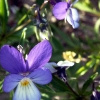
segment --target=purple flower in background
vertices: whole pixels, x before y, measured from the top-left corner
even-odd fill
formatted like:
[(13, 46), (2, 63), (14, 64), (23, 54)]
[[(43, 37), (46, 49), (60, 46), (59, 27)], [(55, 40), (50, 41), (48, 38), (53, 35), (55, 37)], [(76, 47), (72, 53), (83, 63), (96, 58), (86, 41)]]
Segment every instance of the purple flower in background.
[(71, 26), (72, 24), (72, 26), (74, 29), (79, 27), (79, 22), (78, 24), (79, 20), (79, 16), (77, 10), (73, 8), (71, 8), (73, 4), (74, 4), (79, 0), (77, 0), (73, 3), (71, 5), (70, 0), (67, 1), (69, 2), (64, 1), (56, 3), (53, 8), (53, 15), (59, 20), (65, 19), (65, 23), (66, 21), (66, 19)]
[(60, 79), (61, 78), (63, 81), (67, 81), (67, 78), (66, 71), (68, 68), (73, 66), (74, 64), (74, 62), (71, 62), (66, 60), (64, 61), (60, 61), (56, 64), (57, 63), (52, 62), (45, 64), (45, 66), (44, 67), (49, 69), (51, 72), (52, 73), (56, 73)]
[(91, 98), (90, 96), (90, 100), (100, 100), (100, 92), (99, 92), (95, 90), (92, 92)]
[(0, 63), (4, 69), (10, 73), (4, 80), (3, 86), (3, 90), (6, 92), (10, 92), (12, 90), (16, 87), (16, 89), (15, 93), (13, 97), (13, 100), (40, 100), (41, 96), (40, 92), (39, 91), (35, 85), (35, 83), (42, 85), (48, 84), (52, 79), (52, 77), (51, 72), (47, 69), (43, 67), (49, 60), (51, 57), (52, 52), (52, 48), (49, 42), (50, 41), (44, 40), (36, 45), (29, 53), (26, 60), (24, 60), (22, 53), (21, 54), (18, 50), (11, 46), (7, 45), (5, 45), (1, 48), (0, 53)]

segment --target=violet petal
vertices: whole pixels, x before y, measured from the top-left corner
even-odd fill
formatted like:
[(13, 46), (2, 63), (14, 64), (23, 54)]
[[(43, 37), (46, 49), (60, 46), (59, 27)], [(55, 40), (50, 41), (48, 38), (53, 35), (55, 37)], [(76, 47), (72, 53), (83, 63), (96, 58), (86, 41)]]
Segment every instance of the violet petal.
[(91, 98), (90, 96), (90, 100), (100, 100), (100, 92), (95, 90), (92, 92)]
[(56, 3), (56, 1), (54, 0), (49, 0), (49, 1), (51, 5), (55, 5)]
[(49, 69), (51, 73), (54, 73), (58, 71), (53, 67), (57, 67), (57, 64), (54, 62), (49, 62), (51, 63), (47, 63), (44, 65), (44, 69), (45, 68)]
[(73, 8), (72, 7), (69, 11), (69, 14), (66, 16), (67, 18), (68, 23), (71, 24), (74, 29), (79, 27), (79, 22), (78, 24), (79, 18), (79, 16), (77, 10)]
[(78, 22), (79, 20), (79, 15), (77, 10), (73, 8), (71, 8), (73, 20)]
[(5, 45), (1, 48), (0, 53), (0, 63), (5, 70), (13, 74), (20, 73), (21, 72), (25, 72), (26, 68), (24, 60), (22, 55), (18, 50), (13, 47), (8, 45)]
[(6, 77), (4, 80), (3, 86), (3, 90), (6, 92), (10, 92), (12, 90), (17, 86), (19, 81), (24, 77), (16, 74), (11, 74), (7, 76)]
[(35, 71), (33, 70), (43, 66), (50, 60), (52, 53), (52, 49), (51, 45), (48, 40), (45, 40), (41, 42), (36, 45), (30, 52), (28, 56), (27, 60), (26, 64), (27, 62), (30, 71)]
[(60, 2), (56, 4), (53, 8), (53, 15), (59, 20), (61, 20), (65, 18), (66, 16), (67, 10), (69, 9), (70, 5), (66, 2)]
[(39, 68), (37, 69), (26, 77), (32, 78), (31, 79), (32, 81), (38, 84), (44, 85), (49, 83), (52, 79), (52, 77), (51, 73), (48, 69), (44, 68)]

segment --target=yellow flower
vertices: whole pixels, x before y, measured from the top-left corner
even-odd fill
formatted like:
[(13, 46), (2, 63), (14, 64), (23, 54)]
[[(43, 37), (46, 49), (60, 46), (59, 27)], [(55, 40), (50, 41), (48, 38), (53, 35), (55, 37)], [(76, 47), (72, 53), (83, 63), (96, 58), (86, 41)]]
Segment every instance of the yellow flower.
[[(73, 62), (79, 63), (81, 60), (81, 55), (74, 53), (76, 52), (70, 51), (66, 51), (64, 52), (63, 53), (63, 58), (66, 60)], [(77, 59), (76, 57), (77, 55)]]

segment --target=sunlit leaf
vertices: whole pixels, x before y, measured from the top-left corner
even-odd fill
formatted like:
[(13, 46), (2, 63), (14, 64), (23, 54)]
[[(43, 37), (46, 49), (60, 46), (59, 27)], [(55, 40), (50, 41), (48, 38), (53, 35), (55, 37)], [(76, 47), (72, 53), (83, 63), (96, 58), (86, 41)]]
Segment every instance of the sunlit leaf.
[(82, 76), (80, 75), (84, 75), (90, 68), (92, 68), (96, 61), (95, 58), (94, 60), (90, 60), (90, 61), (86, 63), (87, 64), (78, 69), (78, 72), (77, 70), (76, 74)]
[(64, 41), (70, 46), (72, 47), (76, 47), (76, 45), (74, 44), (69, 36), (63, 32), (58, 28), (54, 25), (52, 23), (51, 26), (55, 31), (57, 35), (58, 34), (63, 40)]
[(94, 28), (96, 33), (99, 34), (100, 30), (100, 17), (95, 24), (95, 27)]
[(8, 18), (9, 14), (8, 5), (8, 1), (6, 0), (0, 0), (0, 19), (2, 27), (2, 32), (5, 33), (6, 31)]

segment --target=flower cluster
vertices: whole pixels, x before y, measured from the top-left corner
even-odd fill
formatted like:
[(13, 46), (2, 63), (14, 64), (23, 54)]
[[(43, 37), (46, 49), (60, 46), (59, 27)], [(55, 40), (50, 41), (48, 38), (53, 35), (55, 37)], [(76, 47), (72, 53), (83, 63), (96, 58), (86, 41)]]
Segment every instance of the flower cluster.
[[(17, 49), (12, 46), (8, 45), (7, 44), (1, 47), (0, 52), (0, 64), (4, 70), (8, 72), (8, 74), (5, 78), (3, 84), (3, 91), (6, 92), (12, 92), (10, 91), (14, 90), (13, 100), (40, 100), (41, 98), (41, 94), (35, 84), (44, 85), (50, 83), (52, 79), (52, 73), (53, 73), (57, 74), (59, 78), (61, 78), (66, 84), (67, 80), (66, 69), (67, 69), (75, 64), (71, 61), (67, 61), (70, 59), (64, 61), (60, 61), (57, 63), (53, 63), (55, 62), (48, 63), (51, 57), (52, 53), (52, 47), (49, 41), (48, 41), (49, 39), (53, 34), (51, 30), (50, 26), (45, 16), (42, 15), (45, 13), (41, 13), (41, 7), (40, 7), (36, 5), (34, 12), (34, 16), (32, 20), (34, 24), (35, 28), (33, 28), (37, 30), (37, 33), (34, 31), (38, 40), (43, 42), (38, 43), (33, 49), (32, 47), (32, 49), (27, 56), (27, 58), (24, 58), (23, 52), (23, 48), (20, 44)], [(78, 28), (79, 24), (79, 16), (77, 10), (71, 7), (79, 0), (76, 0), (72, 5), (70, 0), (67, 1), (67, 2), (63, 0), (50, 0), (50, 2), (53, 7), (52, 12), (56, 19), (57, 18), (59, 20), (65, 19), (65, 21), (67, 20), (70, 25), (72, 25), (73, 28)]]

